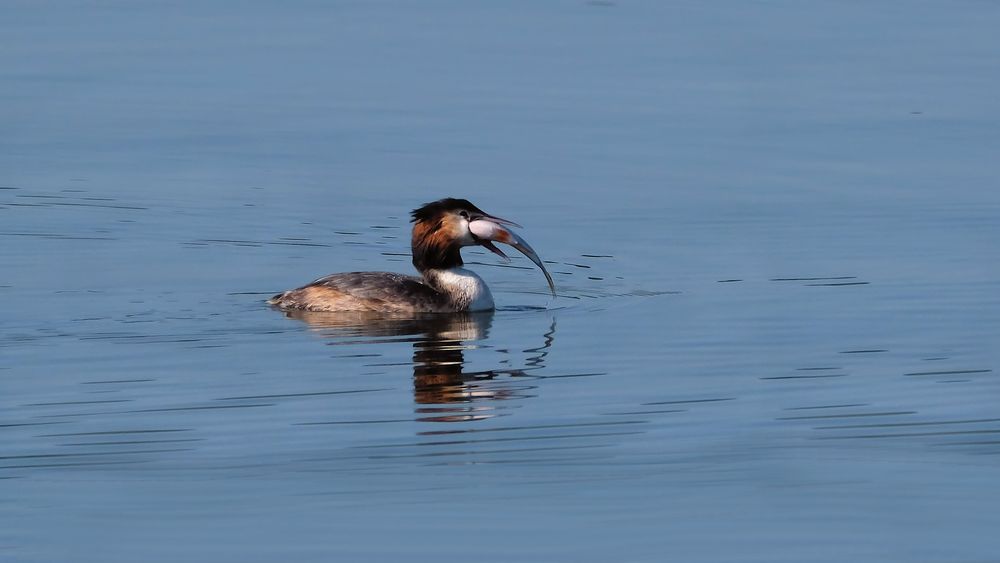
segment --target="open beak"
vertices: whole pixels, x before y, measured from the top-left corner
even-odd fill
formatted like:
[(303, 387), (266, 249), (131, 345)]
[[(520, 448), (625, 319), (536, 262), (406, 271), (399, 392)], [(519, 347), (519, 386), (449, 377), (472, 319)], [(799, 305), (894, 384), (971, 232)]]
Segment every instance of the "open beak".
[(553, 279), (536, 253), (526, 241), (503, 225), (520, 226), (510, 221), (489, 215), (472, 220), (469, 224), (469, 228), (479, 244), (509, 261), (509, 259), (501, 250), (491, 243), (491, 241), (500, 242), (512, 246), (523, 254), (539, 267), (545, 276), (553, 296), (556, 295)]

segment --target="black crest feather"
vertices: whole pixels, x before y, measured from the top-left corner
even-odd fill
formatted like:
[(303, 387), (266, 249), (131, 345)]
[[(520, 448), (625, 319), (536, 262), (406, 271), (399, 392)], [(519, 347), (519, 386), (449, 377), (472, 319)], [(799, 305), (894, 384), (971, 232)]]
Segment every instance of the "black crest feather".
[(427, 203), (411, 212), (412, 217), (411, 222), (429, 221), (439, 216), (445, 212), (459, 210), (463, 209), (471, 212), (484, 213), (483, 211), (466, 199), (450, 198), (445, 198), (433, 202)]

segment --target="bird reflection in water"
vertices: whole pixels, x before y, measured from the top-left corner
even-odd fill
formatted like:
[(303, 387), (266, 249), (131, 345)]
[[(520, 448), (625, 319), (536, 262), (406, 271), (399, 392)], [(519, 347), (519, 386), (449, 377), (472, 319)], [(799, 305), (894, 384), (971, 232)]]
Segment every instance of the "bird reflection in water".
[(413, 345), (413, 374), (414, 398), (418, 420), (429, 422), (462, 422), (496, 417), (496, 408), (483, 403), (487, 401), (498, 401), (530, 397), (533, 386), (513, 382), (504, 378), (531, 378), (529, 371), (541, 369), (554, 339), (555, 323), (553, 319), (539, 346), (524, 350), (529, 356), (523, 362), (523, 367), (470, 371), (466, 369), (465, 351), (481, 347), (477, 342), (487, 339), (494, 315), (493, 311), (443, 314), (395, 315), (382, 313), (285, 311), (285, 316), (305, 322), (324, 337), (337, 339), (344, 344), (375, 344), (411, 341)]

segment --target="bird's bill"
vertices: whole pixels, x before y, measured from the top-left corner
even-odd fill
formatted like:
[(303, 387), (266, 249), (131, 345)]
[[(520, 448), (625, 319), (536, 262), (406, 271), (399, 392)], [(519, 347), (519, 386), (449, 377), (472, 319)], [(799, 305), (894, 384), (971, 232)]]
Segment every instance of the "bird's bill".
[(477, 239), (478, 244), (508, 260), (507, 256), (498, 248), (489, 241), (495, 241), (510, 245), (522, 253), (541, 269), (547, 281), (553, 296), (556, 295), (553, 279), (537, 254), (525, 240), (515, 233), (502, 225), (504, 224), (515, 225), (509, 221), (490, 216), (482, 218), (473, 220), (469, 224), (469, 229)]
[(487, 220), (501, 225), (510, 226), (518, 228), (523, 228), (522, 225), (512, 221), (498, 217), (483, 213), (481, 217), (474, 217), (473, 220)]
[(484, 239), (479, 239), (478, 242), (479, 244), (495, 254), (501, 257), (505, 262), (509, 263), (511, 260), (500, 248), (496, 247), (493, 243), (488, 240)]

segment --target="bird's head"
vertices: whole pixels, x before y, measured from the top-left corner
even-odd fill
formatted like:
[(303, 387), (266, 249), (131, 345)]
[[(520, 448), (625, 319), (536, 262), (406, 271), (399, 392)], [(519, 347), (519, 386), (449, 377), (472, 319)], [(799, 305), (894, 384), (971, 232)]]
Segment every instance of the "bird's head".
[(514, 222), (488, 214), (466, 199), (447, 198), (428, 203), (412, 212), (413, 232), (412, 242), (413, 264), (421, 271), (431, 268), (449, 268), (463, 265), (459, 251), (461, 247), (479, 245), (509, 261), (509, 258), (492, 243), (497, 242), (509, 245), (520, 251), (541, 269), (554, 296), (554, 283), (539, 257), (527, 242), (507, 227), (521, 227)]

